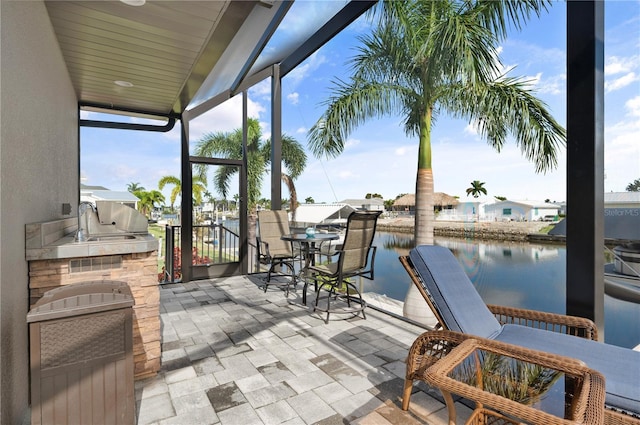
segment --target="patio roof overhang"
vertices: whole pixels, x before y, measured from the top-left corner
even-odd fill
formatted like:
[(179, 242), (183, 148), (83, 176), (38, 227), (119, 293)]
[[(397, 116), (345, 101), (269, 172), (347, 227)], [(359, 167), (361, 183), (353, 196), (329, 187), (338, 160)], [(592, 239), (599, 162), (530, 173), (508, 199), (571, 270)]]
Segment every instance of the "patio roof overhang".
[(293, 5), (293, 1), (273, 0), (157, 1), (151, 0), (67, 1), (47, 0), (45, 4), (80, 104), (83, 109), (146, 117), (178, 117), (188, 109), (198, 107), (192, 116), (207, 110), (271, 75), (270, 66), (281, 63), (281, 76), (285, 75), (332, 37), (373, 5), (375, 1), (328, 2), (327, 12), (319, 17), (309, 17), (308, 33), (287, 41), (286, 46), (272, 46), (269, 54), (261, 54)]

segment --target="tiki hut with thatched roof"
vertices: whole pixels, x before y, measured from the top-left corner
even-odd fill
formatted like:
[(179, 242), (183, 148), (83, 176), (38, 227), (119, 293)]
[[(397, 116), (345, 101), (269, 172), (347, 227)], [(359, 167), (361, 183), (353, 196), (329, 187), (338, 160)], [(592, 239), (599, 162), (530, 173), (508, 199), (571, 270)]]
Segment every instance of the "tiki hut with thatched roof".
[[(444, 209), (452, 209), (459, 204), (458, 199), (445, 193), (437, 192), (434, 195), (434, 211), (440, 211)], [(391, 210), (396, 211), (401, 211), (410, 212), (415, 211), (415, 194), (406, 194), (395, 200)]]
[(440, 211), (444, 209), (452, 209), (456, 207), (459, 203), (458, 199), (445, 193), (441, 192), (435, 192), (434, 195), (434, 211)]
[(405, 194), (394, 201), (392, 206), (392, 210), (398, 212), (411, 212), (415, 211), (415, 194)]

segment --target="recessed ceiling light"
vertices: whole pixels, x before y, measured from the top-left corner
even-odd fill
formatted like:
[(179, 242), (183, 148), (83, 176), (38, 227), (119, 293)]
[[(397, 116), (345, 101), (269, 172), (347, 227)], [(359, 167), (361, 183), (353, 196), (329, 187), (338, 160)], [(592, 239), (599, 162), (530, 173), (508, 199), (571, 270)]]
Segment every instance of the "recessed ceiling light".
[(135, 85), (130, 82), (126, 81), (116, 80), (118, 81), (114, 81), (114, 85), (115, 84), (122, 87), (132, 87)]
[(141, 6), (145, 4), (146, 0), (119, 0), (122, 2), (128, 5), (133, 6)]

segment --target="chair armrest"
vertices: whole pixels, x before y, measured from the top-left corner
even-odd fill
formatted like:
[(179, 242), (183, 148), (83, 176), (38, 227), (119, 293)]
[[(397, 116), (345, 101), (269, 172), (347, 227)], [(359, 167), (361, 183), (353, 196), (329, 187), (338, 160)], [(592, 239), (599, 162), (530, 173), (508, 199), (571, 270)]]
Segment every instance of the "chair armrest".
[(406, 361), (406, 378), (410, 380), (417, 379), (423, 379), (426, 369), (445, 356), (454, 348), (464, 341), (473, 337), (473, 336), (457, 332), (445, 330), (427, 331), (418, 336), (410, 348)]
[(598, 336), (597, 332), (597, 328), (594, 322), (588, 319), (579, 317), (511, 307), (492, 305), (486, 305), (501, 324), (515, 324), (547, 330), (581, 337), (593, 340), (597, 340)]
[[(256, 237), (257, 246), (258, 252), (259, 257), (267, 261), (267, 262), (270, 261), (271, 256), (269, 252), (269, 246), (268, 242), (264, 241), (259, 237)], [(264, 246), (264, 250), (263, 251), (262, 246)]]

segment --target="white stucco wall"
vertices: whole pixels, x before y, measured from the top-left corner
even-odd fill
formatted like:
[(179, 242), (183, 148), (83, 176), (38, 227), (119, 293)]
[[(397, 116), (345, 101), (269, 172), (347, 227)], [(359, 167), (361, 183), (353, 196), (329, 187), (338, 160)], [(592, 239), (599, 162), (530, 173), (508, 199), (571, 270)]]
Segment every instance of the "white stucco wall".
[(13, 1), (2, 0), (0, 8), (1, 47), (0, 166), (0, 424), (21, 424), (28, 409), (29, 376), (27, 312), (28, 308), (28, 272), (25, 257), (25, 224), (62, 218), (62, 203), (78, 204), (78, 157), (77, 100), (49, 20), (45, 5), (40, 1)]

